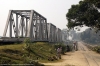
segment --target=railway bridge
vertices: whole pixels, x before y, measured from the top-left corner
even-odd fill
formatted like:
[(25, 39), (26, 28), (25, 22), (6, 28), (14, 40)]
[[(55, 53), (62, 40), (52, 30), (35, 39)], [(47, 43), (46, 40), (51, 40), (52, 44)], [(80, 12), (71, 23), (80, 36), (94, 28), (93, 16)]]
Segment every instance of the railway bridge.
[[(43, 16), (34, 10), (10, 10), (8, 16), (5, 27), (4, 31), (3, 36), (0, 40), (1, 41), (8, 42), (12, 41), (10, 42), (14, 41), (12, 42), (17, 41), (22, 41), (26, 38), (29, 38), (32, 42), (37, 41), (41, 41), (56, 42), (61, 42), (62, 40), (62, 34), (61, 29), (58, 28), (54, 25), (50, 23), (47, 23), (47, 19)], [(6, 36), (7, 33), (9, 33), (9, 37)]]

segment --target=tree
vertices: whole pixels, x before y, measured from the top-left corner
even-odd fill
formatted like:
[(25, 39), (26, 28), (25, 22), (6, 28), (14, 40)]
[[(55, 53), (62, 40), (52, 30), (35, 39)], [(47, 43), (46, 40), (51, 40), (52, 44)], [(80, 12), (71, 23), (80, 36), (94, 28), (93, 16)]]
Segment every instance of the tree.
[(96, 34), (94, 29), (90, 30), (90, 28), (89, 28), (87, 29), (82, 33), (81, 33), (80, 37), (82, 41), (83, 40), (88, 43), (94, 43), (92, 44), (100, 43), (100, 39), (99, 41), (100, 37), (99, 36), (100, 32), (99, 30), (97, 34)]
[(80, 1), (79, 4), (75, 5), (72, 5), (67, 14), (66, 13), (67, 20), (68, 18), (68, 23), (67, 27), (70, 28), (70, 29), (75, 27), (76, 26), (84, 27), (82, 26), (85, 25), (92, 28), (97, 28), (95, 29), (100, 30), (100, 14), (99, 10), (100, 6), (100, 1), (98, 0), (82, 0), (84, 1)]

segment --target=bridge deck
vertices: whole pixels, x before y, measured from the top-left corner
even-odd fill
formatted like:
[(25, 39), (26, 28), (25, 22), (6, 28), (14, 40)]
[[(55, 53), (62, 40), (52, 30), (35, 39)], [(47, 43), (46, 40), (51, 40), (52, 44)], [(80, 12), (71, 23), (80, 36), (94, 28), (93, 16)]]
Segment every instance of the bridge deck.
[[(3, 37), (1, 38), (0, 39), (0, 43), (5, 43), (9, 42), (7, 43), (12, 42), (22, 42), (27, 38), (17, 38), (13, 37), (15, 38)], [(37, 41), (42, 42), (48, 42), (48, 40), (35, 40), (31, 42), (39, 42)]]

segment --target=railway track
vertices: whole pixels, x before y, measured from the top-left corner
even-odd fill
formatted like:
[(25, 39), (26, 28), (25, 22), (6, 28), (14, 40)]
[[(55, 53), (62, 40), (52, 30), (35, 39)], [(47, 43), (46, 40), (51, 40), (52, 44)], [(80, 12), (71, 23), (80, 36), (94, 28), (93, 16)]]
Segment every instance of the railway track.
[(87, 52), (83, 46), (80, 46), (80, 47), (82, 51), (82, 53), (85, 58), (88, 65), (89, 66), (100, 66), (99, 64), (94, 58), (88, 50)]

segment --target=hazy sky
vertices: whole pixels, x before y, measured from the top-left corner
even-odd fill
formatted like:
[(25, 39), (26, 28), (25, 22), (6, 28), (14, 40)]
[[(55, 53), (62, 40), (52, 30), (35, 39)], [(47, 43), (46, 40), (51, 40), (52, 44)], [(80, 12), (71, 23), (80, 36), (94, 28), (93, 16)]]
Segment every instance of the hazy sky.
[(15, 10), (13, 9), (17, 10), (15, 9), (20, 10), (25, 10), (23, 9), (27, 10), (31, 10), (32, 9), (36, 11), (42, 15), (47, 18), (47, 22), (50, 23), (54, 24), (55, 25), (61, 29), (66, 28), (67, 21), (66, 18), (66, 13), (67, 13), (69, 8), (70, 8), (72, 4), (79, 4), (77, 3), (81, 0), (0, 0), (0, 23), (1, 21), (0, 26), (0, 36), (2, 36), (4, 31), (4, 29), (6, 22), (9, 10)]

